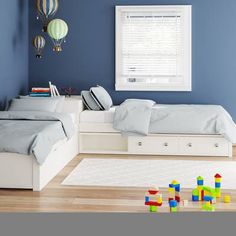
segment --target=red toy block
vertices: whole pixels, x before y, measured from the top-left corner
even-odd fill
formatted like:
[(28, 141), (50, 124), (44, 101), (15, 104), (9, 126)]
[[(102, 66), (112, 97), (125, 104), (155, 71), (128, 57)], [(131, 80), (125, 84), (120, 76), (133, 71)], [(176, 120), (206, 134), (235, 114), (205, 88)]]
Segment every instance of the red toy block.
[(202, 190), (201, 193), (201, 198), (203, 202), (204, 196), (204, 190)]
[(149, 194), (154, 195), (158, 193), (158, 191), (156, 190), (149, 190), (149, 192), (148, 190)]
[(217, 173), (214, 177), (217, 178), (222, 178), (222, 176), (221, 175)]
[(168, 202), (172, 201), (170, 200), (176, 200), (173, 198), (168, 198)]
[(175, 200), (179, 203), (180, 201), (180, 197), (179, 196), (175, 196)]
[(162, 203), (152, 202), (145, 202), (145, 205), (150, 206), (162, 206)]

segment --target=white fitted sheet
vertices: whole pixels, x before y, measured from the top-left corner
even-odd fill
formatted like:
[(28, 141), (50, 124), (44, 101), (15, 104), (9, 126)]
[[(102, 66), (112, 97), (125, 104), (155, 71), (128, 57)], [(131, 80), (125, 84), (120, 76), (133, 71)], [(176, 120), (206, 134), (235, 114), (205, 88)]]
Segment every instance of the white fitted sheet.
[(83, 111), (80, 115), (80, 123), (113, 123), (113, 119), (115, 111), (115, 107), (112, 107), (110, 110), (106, 111), (93, 111), (87, 110)]

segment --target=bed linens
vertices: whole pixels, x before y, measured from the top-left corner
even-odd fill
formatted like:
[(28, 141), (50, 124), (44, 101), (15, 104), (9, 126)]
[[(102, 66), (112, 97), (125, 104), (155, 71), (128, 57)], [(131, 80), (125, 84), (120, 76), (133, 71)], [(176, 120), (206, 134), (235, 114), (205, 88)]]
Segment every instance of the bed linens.
[(39, 164), (43, 164), (47, 156), (50, 152), (52, 148), (58, 141), (66, 138), (70, 139), (73, 135), (75, 131), (75, 128), (70, 115), (61, 113), (39, 112), (35, 111), (27, 112), (15, 111), (9, 112), (0, 112), (0, 152), (9, 152), (22, 154), (29, 155), (33, 154), (36, 158)]
[(116, 110), (114, 116), (114, 123), (112, 127), (126, 135), (132, 134), (147, 135), (148, 133), (153, 134), (221, 134), (228, 140), (233, 143), (236, 143), (236, 126), (230, 115), (228, 113), (222, 106), (212, 105), (161, 105), (149, 106), (148, 101), (143, 101), (141, 102), (129, 100), (121, 104)]

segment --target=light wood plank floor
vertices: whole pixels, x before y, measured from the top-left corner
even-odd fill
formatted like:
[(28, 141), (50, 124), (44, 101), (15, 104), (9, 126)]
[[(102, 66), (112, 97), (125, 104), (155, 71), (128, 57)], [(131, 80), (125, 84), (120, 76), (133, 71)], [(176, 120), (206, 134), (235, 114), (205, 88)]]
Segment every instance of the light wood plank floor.
[[(234, 159), (221, 158), (183, 157), (158, 157), (142, 156), (136, 157), (132, 156), (98, 155), (81, 155), (74, 158), (48, 185), (42, 192), (35, 192), (28, 190), (12, 190), (0, 189), (0, 212), (138, 212), (142, 213), (149, 212), (143, 201), (146, 189), (138, 188), (114, 188), (82, 187), (62, 186), (61, 183), (65, 178), (79, 163), (84, 158), (118, 158), (163, 159), (175, 159), (192, 160), (197, 159), (223, 161), (236, 161), (236, 151), (234, 147)], [(236, 211), (236, 191), (227, 192), (223, 191), (223, 195), (227, 193), (231, 195), (232, 203), (226, 204), (219, 200), (216, 205), (216, 211)], [(184, 207), (180, 205), (179, 211), (201, 211), (201, 203), (193, 203), (190, 201), (188, 206)], [(181, 193), (183, 199), (191, 199), (191, 190), (182, 190)], [(160, 208), (160, 212), (169, 212), (168, 203), (164, 202), (163, 206)], [(161, 189), (164, 200), (167, 198), (168, 189)]]

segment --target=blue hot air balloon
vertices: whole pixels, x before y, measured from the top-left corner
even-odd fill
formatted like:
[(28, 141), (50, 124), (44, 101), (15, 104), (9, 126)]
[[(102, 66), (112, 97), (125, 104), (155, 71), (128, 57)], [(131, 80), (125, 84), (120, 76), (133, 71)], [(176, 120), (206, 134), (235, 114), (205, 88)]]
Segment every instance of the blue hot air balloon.
[(43, 31), (46, 32), (47, 32), (47, 26), (48, 24), (52, 19), (56, 13), (59, 5), (58, 0), (36, 0), (37, 11), (38, 11), (39, 16), (43, 23)]

